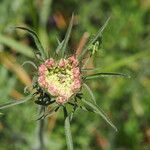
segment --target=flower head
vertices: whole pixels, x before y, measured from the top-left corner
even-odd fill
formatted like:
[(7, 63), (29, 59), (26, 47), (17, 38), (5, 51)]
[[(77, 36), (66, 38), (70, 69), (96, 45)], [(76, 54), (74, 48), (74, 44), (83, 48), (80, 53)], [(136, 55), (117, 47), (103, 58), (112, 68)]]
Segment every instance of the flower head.
[(75, 56), (72, 56), (67, 59), (61, 59), (57, 61), (56, 61), (52, 58), (48, 59), (42, 64), (39, 66), (38, 73), (38, 83), (47, 93), (56, 98), (56, 102), (60, 104), (63, 104), (67, 102), (71, 97), (73, 95), (79, 91), (81, 87), (81, 76), (80, 69), (78, 65), (78, 61)]

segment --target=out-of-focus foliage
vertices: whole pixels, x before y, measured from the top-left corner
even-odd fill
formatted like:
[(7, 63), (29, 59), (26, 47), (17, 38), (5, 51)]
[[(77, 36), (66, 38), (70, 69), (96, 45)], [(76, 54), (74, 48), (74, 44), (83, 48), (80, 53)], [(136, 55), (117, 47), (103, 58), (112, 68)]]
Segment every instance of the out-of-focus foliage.
[[(52, 51), (57, 45), (57, 38), (61, 40), (64, 38), (64, 34), (67, 28), (72, 12), (75, 12), (75, 20), (73, 30), (69, 44), (71, 50), (75, 50), (84, 32), (88, 32), (92, 37), (109, 16), (111, 16), (110, 22), (104, 32), (99, 52), (96, 52), (93, 60), (88, 66), (100, 67), (99, 71), (116, 71), (130, 74), (131, 79), (109, 78), (102, 78), (98, 80), (89, 81), (96, 97), (98, 103), (110, 117), (118, 128), (118, 133), (116, 133), (101, 119), (91, 113), (88, 114), (78, 110), (73, 120), (71, 127), (76, 150), (128, 150), (146, 150), (150, 149), (150, 114), (150, 68), (149, 70), (150, 62), (150, 33), (150, 0), (114, 0), (110, 1), (104, 0), (91, 1), (85, 0), (64, 0), (60, 1), (44, 0), (1, 0), (0, 3), (0, 102), (8, 101), (10, 98), (19, 99), (24, 95), (23, 90), (25, 86), (30, 84), (30, 76), (32, 76), (34, 69), (32, 66), (26, 65), (23, 70), (21, 64), (26, 60), (32, 60), (33, 55), (32, 50), (36, 48), (31, 38), (25, 32), (13, 30), (15, 26), (27, 26), (35, 30), (38, 34), (44, 46), (47, 50)], [(10, 149), (23, 150), (34, 148), (38, 145), (37, 140), (37, 122), (35, 121), (37, 116), (37, 109), (34, 103), (30, 102), (1, 112), (0, 117), (0, 150), (8, 150)], [(46, 140), (46, 149), (51, 150), (61, 150), (66, 148), (63, 124), (63, 117), (60, 112), (47, 121), (45, 132)]]

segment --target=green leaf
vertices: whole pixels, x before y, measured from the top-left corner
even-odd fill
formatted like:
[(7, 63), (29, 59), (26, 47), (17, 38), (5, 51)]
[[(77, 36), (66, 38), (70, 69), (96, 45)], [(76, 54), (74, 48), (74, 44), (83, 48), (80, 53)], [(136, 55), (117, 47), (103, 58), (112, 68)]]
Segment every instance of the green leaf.
[(62, 42), (61, 55), (61, 57), (64, 57), (65, 49), (66, 51), (67, 46), (70, 36), (73, 24), (74, 16), (74, 14), (73, 14), (68, 28), (64, 39), (64, 42)]
[(46, 112), (44, 112), (42, 116), (41, 116), (36, 120), (44, 119), (50, 117), (56, 113), (58, 111), (59, 107), (60, 106), (56, 106), (52, 108)]
[(88, 50), (91, 45), (94, 44), (99, 37), (102, 36), (102, 33), (105, 28), (107, 25), (110, 19), (110, 16), (106, 21), (104, 25), (102, 26), (94, 37), (91, 41), (89, 41), (88, 45), (84, 48), (81, 54), (79, 55), (78, 59), (80, 62)]
[(111, 72), (113, 73), (98, 73), (90, 75), (84, 77), (85, 80), (94, 79), (107, 76), (118, 76), (125, 77), (129, 78), (130, 76), (127, 75), (122, 73), (115, 73)]
[(92, 71), (90, 72), (100, 70), (102, 68), (82, 68), (81, 71), (83, 72), (87, 72)]
[(116, 131), (117, 131), (117, 129), (113, 123), (112, 123), (108, 117), (100, 107), (94, 104), (93, 104), (90, 102), (83, 99), (82, 100), (85, 104), (89, 106), (93, 109), (95, 113), (99, 114), (110, 126)]
[(18, 42), (13, 39), (12, 39), (9, 37), (5, 36), (1, 34), (0, 35), (0, 43), (5, 45), (11, 48), (17, 52), (18, 52), (28, 57), (33, 58), (34, 57), (34, 53), (31, 51), (33, 51), (32, 48), (29, 47), (23, 44), (18, 43)]
[(44, 59), (46, 58), (46, 54), (42, 45), (37, 35), (33, 30), (23, 27), (15, 27), (15, 28), (27, 31), (32, 37), (33, 38), (37, 48), (39, 51), (43, 60)]
[(95, 96), (94, 95), (92, 91), (88, 85), (84, 83), (83, 84), (83, 85), (86, 89), (90, 95), (93, 102), (96, 104)]
[(66, 139), (68, 150), (73, 150), (73, 144), (71, 132), (70, 125), (70, 118), (68, 115), (65, 119), (65, 126), (64, 124), (65, 130)]
[(94, 111), (91, 107), (83, 106), (79, 106), (79, 108), (87, 112), (94, 112)]
[(31, 99), (32, 97), (32, 95), (30, 95), (20, 100), (13, 100), (9, 102), (3, 103), (5, 104), (0, 104), (0, 110), (3, 109), (11, 107), (16, 105), (21, 104)]

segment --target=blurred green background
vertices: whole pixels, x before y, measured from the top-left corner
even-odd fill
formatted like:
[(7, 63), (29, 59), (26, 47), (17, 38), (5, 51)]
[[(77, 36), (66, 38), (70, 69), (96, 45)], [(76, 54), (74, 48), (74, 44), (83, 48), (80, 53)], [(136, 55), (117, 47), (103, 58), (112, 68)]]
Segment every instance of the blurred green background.
[[(12, 27), (19, 26), (23, 26), (32, 28), (37, 32), (45, 48), (50, 51), (54, 51), (57, 45), (57, 38), (62, 40), (68, 25), (72, 12), (76, 13), (75, 14), (74, 26), (69, 43), (70, 50), (76, 50), (83, 34), (87, 31), (92, 37), (96, 32), (102, 26), (108, 17), (111, 16), (110, 22), (104, 31), (102, 43), (100, 49), (95, 55), (93, 61), (90, 65), (96, 67), (100, 67), (99, 71), (106, 71), (128, 73), (131, 77), (130, 79), (114, 78), (102, 78), (98, 80), (89, 82), (90, 87), (92, 88), (98, 103), (101, 107), (110, 117), (119, 130), (117, 133), (103, 120), (98, 116), (78, 110), (71, 125), (74, 142), (75, 150), (150, 150), (150, 58), (150, 0), (61, 0), (0, 0), (0, 103), (4, 102), (10, 99), (19, 99), (24, 95), (23, 90), (24, 86), (30, 85), (32, 76), (35, 69), (28, 65), (22, 68), (21, 64), (26, 60), (33, 60), (33, 55), (32, 50), (36, 48), (32, 40), (26, 32), (16, 31)], [(1, 111), (0, 118), (0, 150), (25, 150), (36, 149), (38, 144), (37, 137), (37, 121), (35, 121), (38, 115), (37, 110), (37, 106), (32, 102), (27, 103)], [(45, 131), (45, 138), (46, 150), (67, 150), (65, 139), (63, 124), (63, 118), (60, 110), (60, 112), (48, 119)]]

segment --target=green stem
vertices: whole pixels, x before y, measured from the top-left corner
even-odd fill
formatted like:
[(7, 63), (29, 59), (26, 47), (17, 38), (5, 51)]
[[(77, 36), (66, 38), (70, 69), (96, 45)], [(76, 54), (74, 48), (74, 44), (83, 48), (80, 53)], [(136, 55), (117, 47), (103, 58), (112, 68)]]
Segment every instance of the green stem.
[(44, 131), (43, 133), (44, 129), (44, 119), (41, 119), (39, 123), (39, 141), (40, 147), (39, 145), (39, 150), (44, 150), (44, 137), (43, 139), (44, 135)]
[(73, 150), (73, 144), (71, 131), (70, 124), (70, 114), (69, 116), (67, 110), (65, 106), (63, 106), (64, 118), (65, 119), (64, 124), (65, 133), (66, 137), (67, 149), (69, 150)]
[(33, 58), (34, 57), (34, 53), (31, 51), (33, 51), (31, 47), (30, 49), (30, 47), (23, 44), (19, 43), (15, 40), (11, 38), (4, 35), (0, 34), (0, 44), (2, 44), (7, 46), (11, 48), (15, 51), (20, 53), (28, 57)]
[[(40, 121), (39, 119), (39, 124), (38, 133), (38, 137), (39, 145), (38, 150), (44, 150), (45, 146), (44, 145), (44, 129), (45, 121), (46, 120), (42, 119)], [(40, 114), (41, 112), (43, 108), (44, 107), (40, 107)]]
[(65, 131), (67, 146), (68, 150), (73, 150), (73, 144), (71, 132), (70, 125), (70, 119), (68, 115), (65, 120)]

